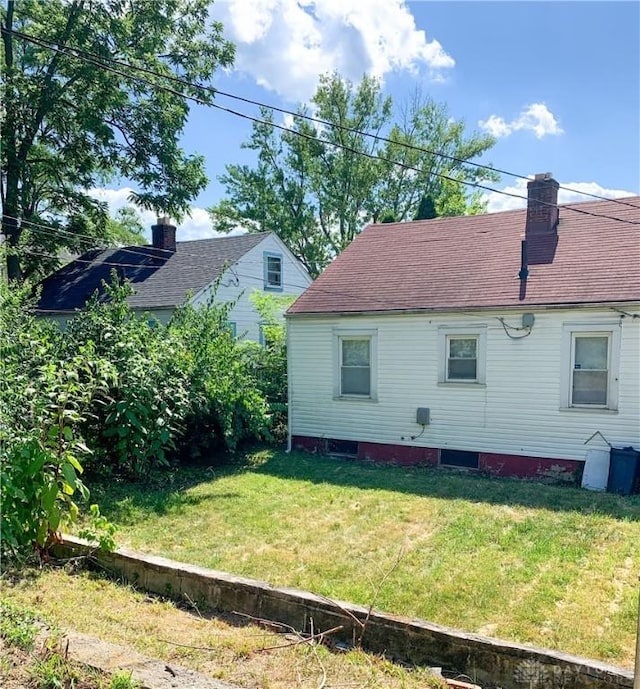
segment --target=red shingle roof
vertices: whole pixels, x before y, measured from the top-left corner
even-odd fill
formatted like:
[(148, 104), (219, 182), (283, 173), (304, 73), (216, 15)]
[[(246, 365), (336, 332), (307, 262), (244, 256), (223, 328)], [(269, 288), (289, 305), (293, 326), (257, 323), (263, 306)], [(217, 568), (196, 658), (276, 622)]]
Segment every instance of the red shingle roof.
[[(529, 239), (529, 274), (525, 285), (518, 277), (521, 261), (521, 240), (525, 237), (526, 209), (490, 214), (368, 226), (298, 299), (289, 310), (288, 314), (338, 313), (524, 306), (640, 301), (640, 196), (621, 200), (636, 207), (605, 201), (600, 201), (560, 206), (557, 238)], [(630, 223), (574, 212), (571, 207), (598, 215), (614, 216)]]

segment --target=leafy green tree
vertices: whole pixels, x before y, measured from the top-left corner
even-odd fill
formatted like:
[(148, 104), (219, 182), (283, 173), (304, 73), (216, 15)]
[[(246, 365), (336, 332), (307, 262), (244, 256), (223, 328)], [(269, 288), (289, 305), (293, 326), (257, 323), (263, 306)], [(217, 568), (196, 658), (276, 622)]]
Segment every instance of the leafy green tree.
[(283, 314), (295, 299), (293, 295), (277, 295), (256, 291), (248, 297), (260, 316), (264, 340), (264, 345), (249, 341), (243, 342), (241, 350), (243, 358), (252, 371), (258, 388), (264, 396), (268, 405), (271, 422), (271, 436), (278, 442), (284, 441), (287, 435), (288, 417), (287, 356), (286, 339), (286, 324)]
[[(277, 130), (270, 111), (262, 110), (263, 123), (255, 123), (250, 140), (242, 146), (257, 152), (256, 165), (228, 165), (221, 179), (228, 196), (209, 211), (219, 229), (229, 231), (240, 223), (254, 231), (272, 230), (277, 233), (315, 277), (335, 255), (342, 251), (368, 222), (402, 221), (414, 218), (423, 197), (431, 197), (437, 215), (456, 215), (483, 210), (478, 194), (468, 193), (466, 183), (496, 178), (492, 171), (475, 167), (469, 163), (493, 146), (493, 137), (478, 134), (466, 135), (463, 122), (451, 119), (445, 106), (417, 94), (396, 119), (391, 99), (384, 96), (378, 80), (365, 76), (357, 86), (342, 79), (335, 73), (321, 78), (319, 87), (309, 106), (300, 105), (289, 131)], [(310, 114), (330, 125), (315, 124), (302, 116)]]
[[(223, 38), (221, 25), (208, 19), (210, 0), (143, 0), (135, 3), (122, 0), (9, 0), (2, 8), (2, 103), (0, 127), (2, 131), (2, 230), (7, 239), (7, 270), (9, 279), (20, 279), (41, 270), (43, 254), (57, 255), (59, 249), (75, 252), (88, 248), (82, 234), (102, 240), (108, 232), (107, 207), (90, 196), (87, 190), (116, 176), (130, 180), (142, 190), (131, 198), (139, 206), (180, 218), (207, 182), (202, 156), (188, 155), (177, 144), (189, 111), (186, 98), (194, 89), (172, 81), (173, 93), (154, 88), (153, 84), (169, 85), (166, 80), (144, 74), (145, 84), (132, 76), (134, 72), (125, 67), (106, 68), (99, 58), (120, 60), (165, 74), (208, 85), (216, 68), (232, 65), (235, 47)], [(54, 231), (40, 229), (30, 222), (55, 227)], [(27, 41), (21, 33), (35, 38), (41, 45)], [(198, 90), (199, 99), (214, 98)]]
[(129, 206), (118, 209), (114, 217), (110, 216), (107, 218), (106, 235), (106, 239), (109, 245), (124, 246), (139, 245), (145, 243), (144, 228), (137, 212), (133, 207)]
[(435, 204), (431, 195), (426, 195), (422, 197), (417, 212), (413, 220), (419, 220), (432, 219), (438, 216), (435, 208)]

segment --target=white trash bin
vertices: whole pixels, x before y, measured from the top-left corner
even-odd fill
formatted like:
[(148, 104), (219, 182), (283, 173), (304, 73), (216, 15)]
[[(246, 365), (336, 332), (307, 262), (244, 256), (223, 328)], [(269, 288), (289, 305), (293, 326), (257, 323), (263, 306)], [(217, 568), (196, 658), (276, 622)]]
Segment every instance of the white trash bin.
[(610, 460), (610, 454), (609, 450), (588, 449), (582, 479), (582, 487), (589, 490), (602, 491), (606, 490), (608, 481)]

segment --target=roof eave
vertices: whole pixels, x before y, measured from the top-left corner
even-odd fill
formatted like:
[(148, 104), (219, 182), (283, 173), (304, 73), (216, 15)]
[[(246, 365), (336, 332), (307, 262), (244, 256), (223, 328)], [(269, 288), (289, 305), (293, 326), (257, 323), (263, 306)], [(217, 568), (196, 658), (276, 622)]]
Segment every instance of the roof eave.
[(302, 312), (285, 313), (286, 319), (303, 318), (339, 317), (360, 316), (379, 316), (413, 314), (446, 313), (463, 313), (483, 311), (519, 311), (535, 309), (552, 310), (558, 310), (576, 308), (608, 308), (615, 305), (634, 306), (640, 307), (640, 299), (633, 299), (629, 300), (617, 300), (594, 302), (565, 302), (549, 304), (545, 303), (535, 303), (481, 306), (438, 307), (401, 309), (346, 311)]

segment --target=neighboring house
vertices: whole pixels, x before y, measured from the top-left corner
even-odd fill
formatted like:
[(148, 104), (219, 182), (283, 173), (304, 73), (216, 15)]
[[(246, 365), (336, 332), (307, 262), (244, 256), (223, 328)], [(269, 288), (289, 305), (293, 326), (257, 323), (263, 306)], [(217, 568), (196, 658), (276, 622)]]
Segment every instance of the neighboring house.
[(102, 281), (109, 282), (112, 270), (116, 270), (120, 278), (129, 280), (135, 292), (127, 301), (135, 311), (148, 314), (162, 322), (167, 322), (175, 308), (189, 300), (195, 305), (203, 304), (211, 297), (216, 281), (220, 280), (215, 299), (220, 302), (237, 301), (229, 316), (230, 325), (236, 334), (257, 341), (261, 340), (260, 319), (249, 298), (256, 289), (278, 295), (298, 295), (312, 282), (307, 272), (276, 235), (269, 232), (180, 242), (176, 242), (176, 228), (163, 218), (152, 229), (153, 245), (88, 251), (41, 282), (42, 291), (38, 304), (39, 313), (63, 322), (72, 317), (77, 310), (82, 309), (96, 290), (101, 290)]
[(363, 459), (469, 467), (503, 475), (534, 476), (569, 474), (581, 468), (589, 448), (640, 446), (640, 197), (557, 206), (558, 183), (547, 175), (538, 175), (529, 185), (528, 209), (482, 215), (368, 226), (288, 310), (290, 441), (292, 447), (355, 456)]

